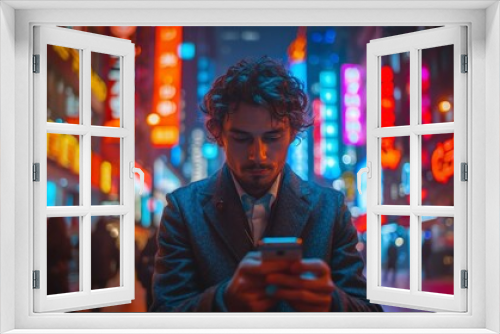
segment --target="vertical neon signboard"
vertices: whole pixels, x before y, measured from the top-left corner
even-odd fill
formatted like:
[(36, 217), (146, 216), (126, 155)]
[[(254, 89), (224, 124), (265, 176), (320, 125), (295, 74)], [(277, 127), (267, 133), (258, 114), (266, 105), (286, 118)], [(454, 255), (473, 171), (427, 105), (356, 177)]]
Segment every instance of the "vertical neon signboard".
[(320, 131), (321, 123), (321, 116), (320, 112), (322, 105), (321, 101), (319, 99), (315, 99), (312, 103), (313, 115), (314, 115), (313, 138), (313, 144), (314, 166), (314, 173), (317, 175), (322, 175), (321, 167), (323, 163), (323, 159), (321, 147), (321, 135)]
[(175, 145), (179, 142), (179, 133), (180, 121), (179, 117), (182, 61), (178, 55), (178, 51), (179, 47), (182, 42), (182, 27), (166, 27), (156, 27), (154, 70), (154, 77), (153, 112), (159, 115), (160, 119), (159, 123), (152, 128), (151, 137), (151, 141), (155, 147), (171, 147)]
[(341, 93), (342, 129), (342, 137), (345, 144), (359, 146), (364, 145), (366, 141), (366, 113), (365, 109), (366, 103), (364, 89), (364, 71), (360, 65), (352, 64), (345, 64), (341, 66), (341, 82), (342, 80)]
[[(307, 44), (306, 31), (306, 27), (299, 27), (298, 30), (296, 39), (291, 43), (288, 49), (289, 67), (291, 74), (304, 83), (304, 90), (306, 90), (307, 76), (307, 69), (306, 58), (307, 54), (306, 49)], [(297, 145), (295, 141), (289, 148), (287, 161), (291, 167), (302, 179), (307, 180), (309, 172), (308, 155), (308, 140), (307, 136), (303, 136), (299, 145)]]
[(337, 72), (333, 70), (327, 70), (320, 72), (319, 78), (320, 88), (319, 94), (321, 103), (319, 122), (320, 146), (321, 162), (320, 167), (320, 175), (327, 179), (332, 180), (338, 178), (341, 174), (339, 155), (339, 137), (338, 114), (338, 93)]

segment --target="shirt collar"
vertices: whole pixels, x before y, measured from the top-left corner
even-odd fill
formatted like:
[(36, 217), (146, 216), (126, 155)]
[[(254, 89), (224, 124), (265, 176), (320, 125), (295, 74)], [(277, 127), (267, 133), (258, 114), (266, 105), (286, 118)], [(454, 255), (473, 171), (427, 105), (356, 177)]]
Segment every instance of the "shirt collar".
[[(275, 201), (277, 197), (278, 192), (282, 173), (280, 171), (280, 173), (275, 180), (272, 186), (268, 189), (267, 193), (271, 194), (271, 198), (270, 200), (269, 207), (271, 207)], [(235, 185), (235, 186), (241, 201), (242, 195), (247, 194), (243, 189), (235, 177), (232, 171), (231, 170), (231, 175)]]

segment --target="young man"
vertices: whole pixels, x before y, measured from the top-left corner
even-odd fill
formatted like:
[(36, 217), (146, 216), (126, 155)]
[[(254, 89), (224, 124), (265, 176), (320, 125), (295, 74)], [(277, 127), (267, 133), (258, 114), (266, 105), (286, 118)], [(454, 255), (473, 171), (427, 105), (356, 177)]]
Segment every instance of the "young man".
[[(167, 195), (167, 201), (158, 234), (158, 249), (155, 264), (152, 311), (234, 311), (238, 312), (253, 311), (381, 311), (380, 306), (366, 301), (366, 283), (362, 274), (363, 262), (356, 249), (357, 234), (341, 193), (300, 179), (285, 163), (288, 149), (297, 134), (311, 125), (307, 110), (307, 96), (303, 90), (303, 85), (279, 63), (267, 57), (253, 61), (242, 61), (229, 68), (226, 74), (217, 79), (205, 97), (202, 109), (207, 115), (206, 126), (212, 138), (225, 151), (226, 163), (214, 176), (179, 189)], [(303, 259), (292, 263), (288, 261), (263, 261), (256, 249), (257, 242), (263, 237), (302, 237)]]

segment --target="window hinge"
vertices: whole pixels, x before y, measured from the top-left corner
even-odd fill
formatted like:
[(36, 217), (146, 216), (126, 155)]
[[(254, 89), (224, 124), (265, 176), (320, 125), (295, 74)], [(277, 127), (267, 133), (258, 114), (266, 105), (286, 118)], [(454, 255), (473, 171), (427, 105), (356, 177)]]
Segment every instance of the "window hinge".
[(461, 181), (468, 181), (468, 164), (466, 163), (461, 163)]
[(468, 56), (466, 55), (461, 55), (461, 73), (468, 73)]
[(33, 273), (33, 289), (40, 289), (40, 271), (38, 270), (34, 270)]
[(39, 182), (40, 180), (40, 163), (34, 163), (33, 166), (33, 181)]
[(468, 288), (468, 271), (466, 270), (461, 270), (461, 288), (464, 289)]
[(33, 56), (33, 73), (40, 73), (40, 55), (36, 54), (34, 55)]

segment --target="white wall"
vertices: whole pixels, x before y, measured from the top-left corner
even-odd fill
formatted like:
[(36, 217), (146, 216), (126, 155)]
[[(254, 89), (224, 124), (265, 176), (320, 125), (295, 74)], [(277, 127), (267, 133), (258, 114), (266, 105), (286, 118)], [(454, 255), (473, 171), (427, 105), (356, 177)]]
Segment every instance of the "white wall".
[[(24, 11), (18, 9), (16, 17), (18, 42), (16, 46), (17, 78), (15, 83), (5, 78), (16, 78), (13, 72), (14, 54), (12, 37), (8, 33), (14, 25), (14, 11), (3, 4), (0, 8), (1, 73), (0, 86), (0, 150), (0, 197), (2, 205), (0, 209), (1, 277), (0, 284), (1, 332), (13, 325), (13, 271), (17, 272), (16, 323), (18, 328), (54, 327), (59, 326), (61, 333), (71, 326), (106, 328), (105, 318), (92, 315), (65, 319), (57, 314), (41, 317), (29, 317), (26, 311), (32, 309), (30, 297), (32, 291), (29, 287), (31, 265), (27, 260), (31, 244), (29, 227), (32, 221), (29, 211), (30, 175), (29, 135), (30, 131), (30, 107), (27, 94), (29, 90), (29, 22), (45, 23), (58, 22), (79, 23), (99, 22), (142, 24), (165, 24), (169, 18), (168, 24), (215, 24), (224, 23), (245, 24), (254, 23), (259, 16), (264, 21), (279, 24), (291, 24), (299, 22), (305, 24), (354, 24), (392, 22), (408, 23), (408, 11), (396, 11), (372, 10), (353, 13), (345, 10), (306, 10), (260, 11), (255, 9), (226, 11), (217, 9), (205, 10), (176, 10), (149, 12), (142, 10), (125, 11), (55, 10)], [(447, 10), (424, 11), (412, 10), (412, 19), (430, 23), (443, 22), (450, 24), (473, 22), (472, 38), (474, 43), (473, 65), (482, 64), (473, 68), (474, 97), (472, 134), (478, 143), (471, 159), (476, 162), (469, 174), (474, 180), (472, 199), (475, 203), (472, 214), (474, 247), (472, 254), (479, 254), (483, 260), (485, 247), (482, 236), (487, 235), (490, 246), (500, 255), (498, 242), (499, 238), (499, 212), (485, 214), (485, 207), (498, 211), (500, 201), (499, 142), (499, 103), (498, 99), (500, 88), (499, 65), (499, 9), (496, 3), (488, 11), (488, 20), (484, 20), (484, 10), (465, 11)], [(488, 267), (487, 275), (483, 275), (485, 260), (472, 262), (471, 278), (481, 282), (472, 299), (475, 323), (471, 327), (484, 328), (484, 312), (488, 313), (488, 327), (499, 333), (499, 293), (498, 283), (500, 262)], [(255, 321), (254, 317), (229, 318), (218, 315), (208, 318), (195, 318), (172, 315), (167, 324), (163, 317), (147, 317), (139, 314), (115, 315), (114, 324), (124, 330), (135, 328), (140, 321), (146, 321), (156, 328), (177, 327), (220, 328), (223, 320), (236, 328), (244, 326), (251, 327), (266, 325)], [(401, 332), (399, 326), (415, 319), (414, 315), (400, 314), (396, 322), (385, 315), (381, 317), (335, 317), (344, 326), (368, 327), (367, 320), (379, 328), (392, 328), (392, 333)], [(6, 249), (13, 250), (14, 216), (11, 211), (12, 191), (16, 187), (16, 250), (17, 264), (14, 269), (14, 263)], [(304, 326), (304, 317), (273, 316), (275, 326), (295, 325), (299, 328)], [(467, 318), (446, 315), (438, 317), (454, 328), (471, 325)], [(493, 52), (487, 54), (488, 68), (484, 67), (483, 28), (491, 35), (487, 42)], [(12, 119), (14, 90), (17, 96), (15, 130), (3, 121), (8, 118)], [(315, 319), (317, 327), (328, 328), (334, 325), (331, 317), (319, 317)], [(15, 134), (17, 151), (5, 151), (5, 144), (11, 144)], [(419, 328), (425, 328), (437, 322), (424, 322), (414, 325)], [(14, 157), (16, 161), (16, 184), (12, 179)], [(484, 78), (487, 74), (488, 91), (486, 95)], [(485, 283), (493, 287), (483, 294)], [(488, 133), (489, 152), (485, 138), (485, 127)], [(485, 310), (483, 296), (487, 295), (488, 306)], [(67, 321), (55, 324), (54, 318)], [(491, 178), (486, 182), (485, 170)], [(88, 1), (96, 6), (100, 2)], [(484, 205), (485, 191), (488, 195)], [(60, 1), (55, 4), (70, 3)], [(474, 277), (474, 272), (482, 274)]]
[[(485, 174), (487, 178), (486, 187), (486, 209), (488, 212), (488, 217), (496, 223), (486, 225), (486, 241), (489, 251), (493, 254), (500, 254), (500, 247), (498, 243), (498, 236), (500, 232), (500, 170), (499, 166), (500, 160), (500, 152), (499, 148), (500, 136), (500, 105), (499, 101), (500, 83), (500, 25), (499, 21), (500, 11), (500, 5), (497, 3), (488, 8), (486, 14), (486, 62), (487, 72), (494, 74), (486, 76), (486, 85), (487, 89), (486, 96), (486, 134), (485, 153), (486, 157)], [(499, 277), (500, 269), (500, 264), (497, 260), (495, 263), (489, 263), (486, 267), (486, 275), (487, 285), (491, 287), (486, 293), (486, 328), (500, 333), (500, 283), (494, 279)], [(489, 254), (486, 254), (487, 259)]]
[[(0, 120), (0, 253), (12, 254), (15, 227), (14, 194), (15, 185), (14, 181), (15, 151), (13, 141), (15, 135), (14, 118), (14, 85), (12, 81), (15, 77), (15, 10), (1, 1), (0, 6)], [(14, 308), (12, 304), (14, 297), (14, 256), (1, 256), (0, 269), (0, 333), (14, 328)]]

